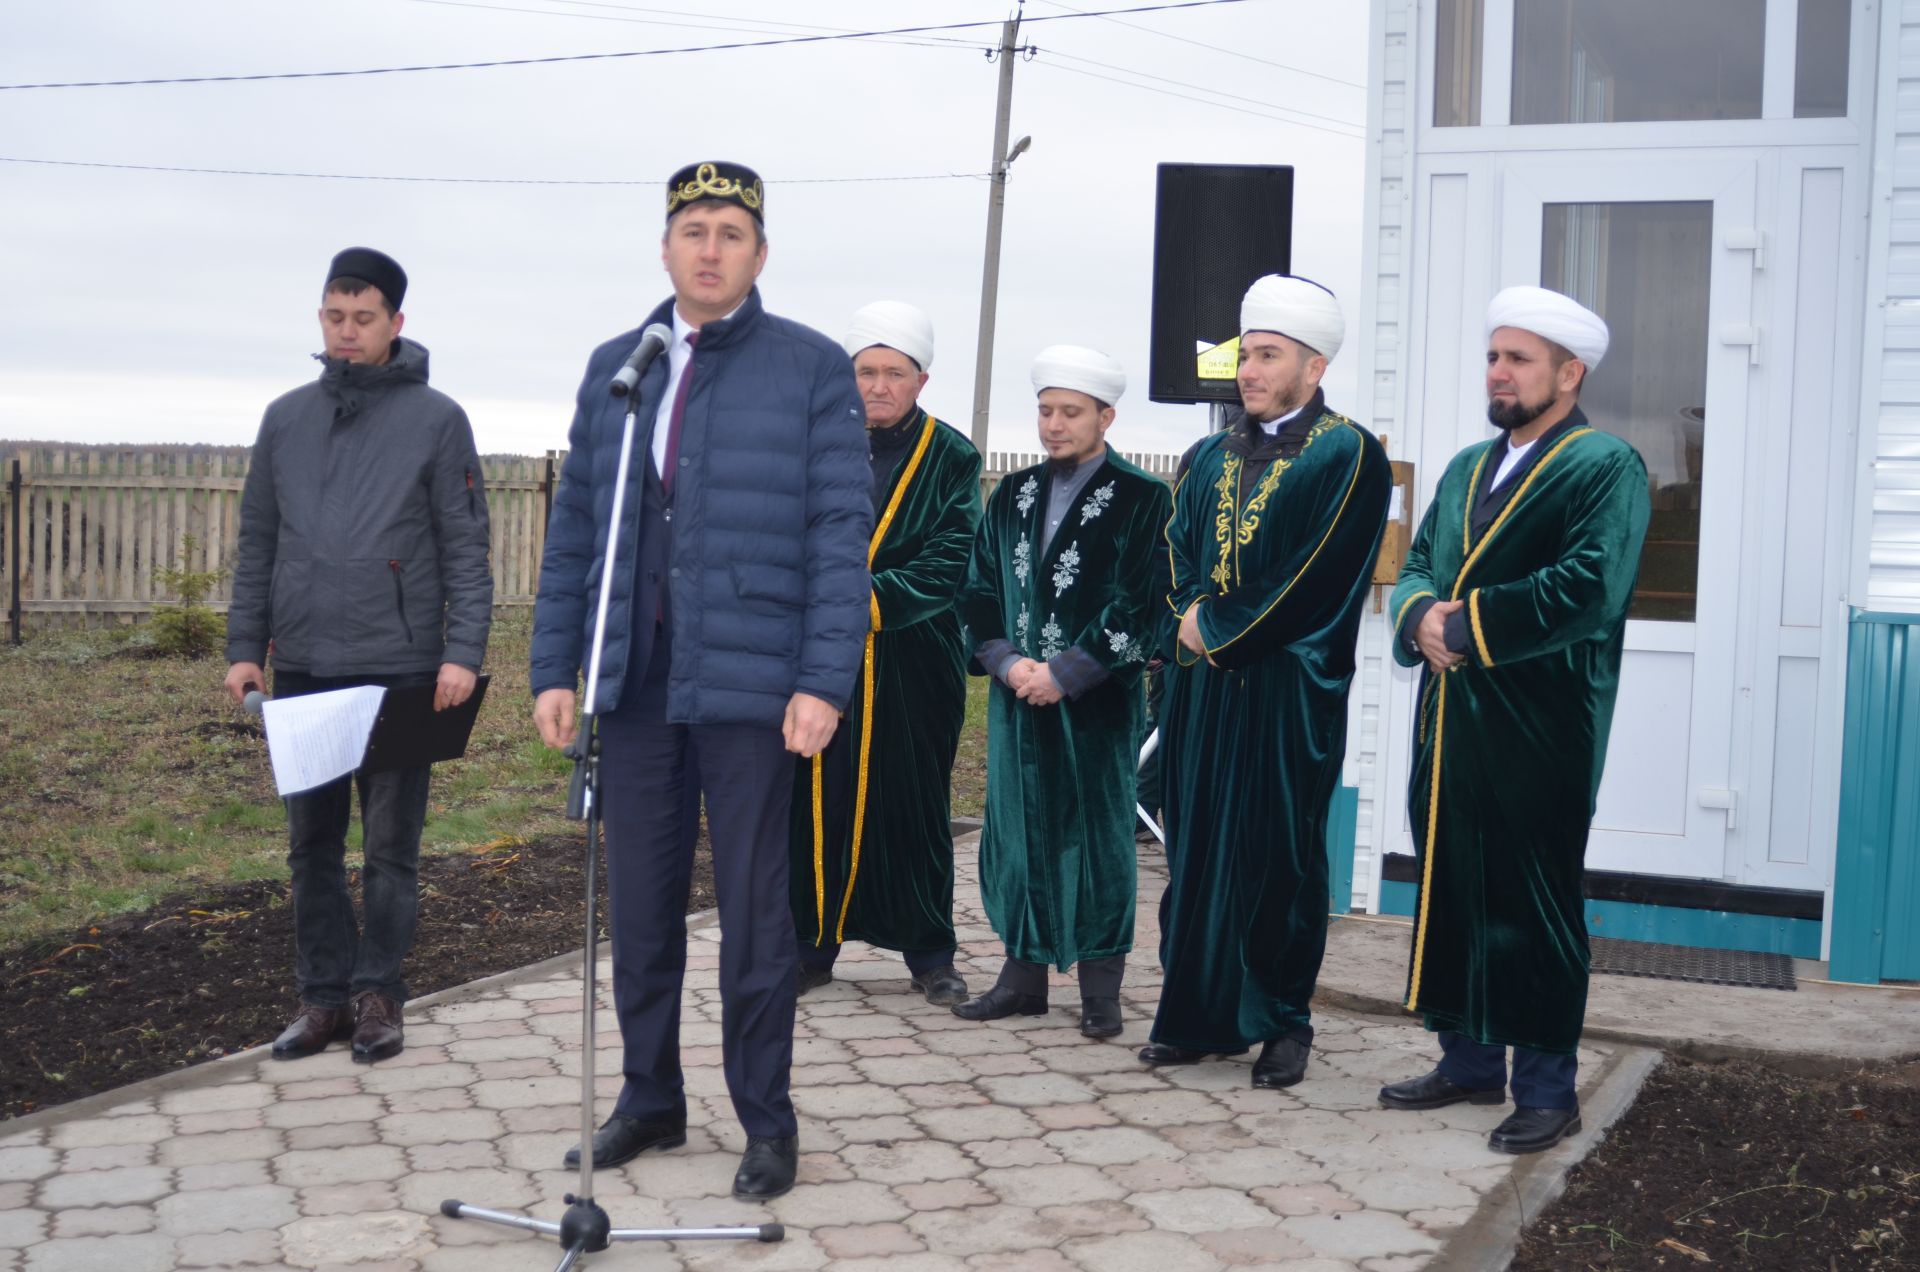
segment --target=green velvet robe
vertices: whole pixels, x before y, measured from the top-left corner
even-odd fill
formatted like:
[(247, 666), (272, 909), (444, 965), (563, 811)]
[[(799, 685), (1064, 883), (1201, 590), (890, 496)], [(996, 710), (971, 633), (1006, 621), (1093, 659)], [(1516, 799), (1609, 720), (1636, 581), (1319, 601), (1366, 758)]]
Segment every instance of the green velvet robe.
[(862, 673), (832, 745), (821, 755), (798, 761), (790, 825), (790, 897), (798, 940), (815, 946), (857, 940), (892, 950), (952, 949), (954, 874), (949, 795), (951, 774), (965, 711), (966, 656), (954, 603), (967, 566), (980, 511), (980, 456), (965, 436), (926, 414), (879, 504), (869, 554), (873, 591)]
[(1326, 824), (1345, 754), (1347, 707), (1359, 623), (1385, 521), (1393, 477), (1383, 449), (1369, 431), (1325, 408), (1319, 395), (1272, 440), (1248, 425), (1199, 442), (1177, 487), (1169, 531), (1172, 623), (1192, 607), (1213, 665), (1177, 645), (1159, 717), (1169, 882), (1161, 902), (1161, 960), (1166, 975), (1152, 1041), (1194, 1050), (1234, 1052), (1305, 1027), (1327, 935), (1329, 894)]
[(1029, 706), (996, 679), (990, 688), (988, 789), (980, 855), (981, 886), (988, 918), (1013, 958), (1060, 967), (1126, 952), (1133, 944), (1136, 873), (1133, 833), (1137, 758), (1142, 736), (1141, 668), (1158, 641), (1161, 610), (1154, 595), (1159, 548), (1170, 505), (1168, 488), (1109, 449), (1104, 463), (1087, 481), (1044, 554), (1040, 550), (1051, 473), (1046, 463), (1007, 476), (988, 501), (960, 604), (972, 644), (1002, 638), (1041, 662), (1075, 647), (1107, 669), (1108, 677), (1079, 696), (1048, 706)]
[(1625, 623), (1649, 517), (1649, 483), (1644, 463), (1630, 444), (1586, 425), (1582, 417), (1556, 438), (1546, 437), (1496, 519), (1475, 534), (1470, 520), (1476, 492), (1490, 481), (1507, 444), (1499, 437), (1466, 449), (1448, 465), (1412, 545), (1392, 601), (1395, 656), (1404, 665), (1425, 665), (1408, 645), (1410, 612), (1422, 597), (1467, 601), (1467, 660), (1441, 676), (1423, 671), (1408, 799), (1421, 881), (1406, 1003), (1431, 1029), (1456, 1031), (1480, 1042), (1568, 1055), (1576, 1049), (1584, 1015), (1590, 961), (1583, 900), (1584, 851), (1601, 777), (1623, 649)]

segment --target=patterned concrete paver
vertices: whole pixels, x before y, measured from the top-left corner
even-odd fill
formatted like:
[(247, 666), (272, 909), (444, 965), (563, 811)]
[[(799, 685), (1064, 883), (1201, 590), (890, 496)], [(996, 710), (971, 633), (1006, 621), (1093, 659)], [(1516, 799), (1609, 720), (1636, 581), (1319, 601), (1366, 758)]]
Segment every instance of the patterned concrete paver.
[[(1389, 1114), (1374, 1101), (1380, 1082), (1421, 1073), (1432, 1055), (1428, 1035), (1411, 1023), (1323, 1010), (1307, 1081), (1286, 1093), (1250, 1089), (1247, 1058), (1159, 1072), (1137, 1065), (1159, 990), (1154, 909), (1166, 878), (1160, 858), (1143, 852), (1137, 935), (1118, 1040), (1090, 1043), (1076, 1033), (1072, 979), (1054, 977), (1055, 1011), (1040, 1017), (970, 1025), (912, 995), (896, 956), (850, 947), (832, 984), (800, 1000), (793, 1080), (803, 1151), (798, 1189), (764, 1207), (727, 1196), (743, 1137), (732, 1117), (721, 1069), (716, 923), (693, 924), (682, 1041), (690, 1112), (688, 1146), (598, 1176), (595, 1195), (619, 1226), (786, 1224), (782, 1244), (642, 1243), (617, 1246), (590, 1262), (620, 1269), (845, 1269), (1103, 1272), (1282, 1267), (1290, 1272), (1403, 1272), (1424, 1267), (1485, 1210), (1517, 1165), (1483, 1143), (1505, 1109), (1460, 1107), (1429, 1114)], [(571, 961), (424, 1000), (409, 1009), (409, 1049), (390, 1063), (356, 1067), (339, 1048), (300, 1063), (272, 1064), (257, 1052), (0, 1127), (0, 1270), (220, 1267), (484, 1272), (552, 1266), (558, 1250), (521, 1232), (440, 1216), (442, 1197), (557, 1221), (577, 1177), (559, 1162), (578, 1134), (579, 979)], [(957, 901), (962, 971), (977, 992), (989, 985), (1000, 955), (980, 908), (972, 839), (961, 840)], [(619, 1087), (617, 1030), (607, 1009), (595, 1041), (602, 1113)], [(1598, 1075), (1612, 1048), (1584, 1052), (1585, 1072)]]

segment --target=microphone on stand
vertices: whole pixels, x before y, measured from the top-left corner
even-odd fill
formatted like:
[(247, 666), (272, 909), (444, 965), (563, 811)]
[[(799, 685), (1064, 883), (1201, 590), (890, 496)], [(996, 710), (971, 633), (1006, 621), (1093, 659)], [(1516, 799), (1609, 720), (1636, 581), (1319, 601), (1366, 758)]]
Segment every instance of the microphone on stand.
[(655, 322), (643, 330), (638, 344), (622, 366), (615, 374), (609, 387), (611, 395), (617, 398), (625, 398), (637, 385), (639, 380), (653, 360), (668, 347), (672, 339), (671, 328), (665, 324)]

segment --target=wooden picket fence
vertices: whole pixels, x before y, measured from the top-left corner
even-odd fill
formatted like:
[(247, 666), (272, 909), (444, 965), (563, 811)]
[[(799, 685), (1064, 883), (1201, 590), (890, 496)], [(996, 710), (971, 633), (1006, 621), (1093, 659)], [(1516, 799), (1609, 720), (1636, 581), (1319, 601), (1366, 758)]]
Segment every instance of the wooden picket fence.
[[(991, 495), (1002, 477), (1043, 462), (1047, 457), (1043, 452), (1009, 452), (989, 451), (985, 458), (982, 474), (982, 500)], [(1122, 452), (1123, 457), (1146, 472), (1171, 484), (1177, 472), (1180, 454), (1133, 452)]]
[[(171, 600), (162, 576), (169, 567), (205, 571), (230, 570), (235, 557), (241, 496), (250, 448), (203, 446), (116, 447), (0, 442), (0, 595), (9, 598), (9, 618), (16, 631), (134, 622)], [(565, 453), (553, 452), (543, 456), (484, 456), (482, 462), (488, 493), (496, 606), (530, 606), (536, 594), (547, 520)], [(1002, 475), (1042, 462), (1040, 453), (991, 452), (982, 475), (983, 496), (990, 493)], [(1150, 473), (1172, 480), (1178, 456), (1127, 452), (1127, 458)], [(224, 610), (230, 595), (230, 577), (209, 594), (209, 604)], [(190, 560), (184, 548), (189, 535), (196, 545)]]
[[(179, 445), (142, 448), (35, 444), (0, 445), (0, 580), (15, 627), (28, 630), (133, 622), (172, 599), (162, 578), (166, 569), (230, 570), (235, 557), (241, 496), (250, 448)], [(552, 489), (562, 456), (483, 456), (492, 531), (492, 562), (497, 606), (526, 606), (534, 599)], [(224, 610), (230, 596), (230, 577), (222, 579), (208, 597), (209, 605)], [(184, 547), (190, 535), (195, 545), (190, 560)]]

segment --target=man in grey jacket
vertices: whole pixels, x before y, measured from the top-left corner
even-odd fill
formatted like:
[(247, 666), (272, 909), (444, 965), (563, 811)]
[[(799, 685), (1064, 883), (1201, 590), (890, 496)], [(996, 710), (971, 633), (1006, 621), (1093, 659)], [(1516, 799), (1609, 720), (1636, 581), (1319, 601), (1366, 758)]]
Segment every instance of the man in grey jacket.
[[(283, 395), (266, 408), (244, 488), (228, 631), (226, 688), (238, 700), (266, 683), (262, 668), (271, 648), (275, 694), (284, 697), (362, 685), (433, 685), (436, 711), (461, 704), (474, 692), (491, 622), (489, 523), (481, 470), (468, 420), (456, 402), (428, 386), (428, 350), (400, 336), (406, 275), (395, 260), (370, 248), (349, 248), (332, 259), (319, 314), (325, 345), (319, 379)], [(354, 1061), (369, 1062), (397, 1055), (403, 1044), (401, 1010), (407, 994), (401, 971), (415, 928), (420, 838), (428, 802), (429, 765), (335, 780), (287, 799), (300, 1011), (272, 1046), (275, 1059), (299, 1058), (350, 1036)], [(357, 925), (344, 871), (353, 786), (359, 788), (363, 829), (363, 921)]]

